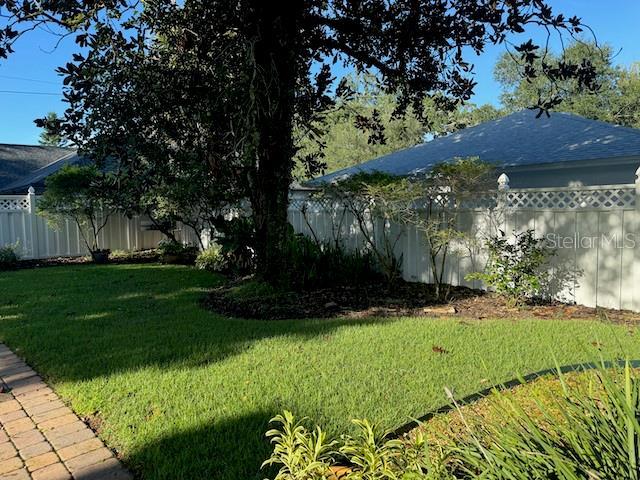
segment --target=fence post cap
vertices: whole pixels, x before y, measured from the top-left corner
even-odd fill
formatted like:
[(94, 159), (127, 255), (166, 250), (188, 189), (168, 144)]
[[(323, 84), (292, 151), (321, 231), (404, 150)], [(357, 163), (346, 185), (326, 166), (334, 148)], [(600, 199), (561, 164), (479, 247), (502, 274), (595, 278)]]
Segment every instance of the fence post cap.
[(640, 182), (640, 165), (635, 172), (635, 176), (636, 176), (635, 182), (638, 183)]
[(32, 186), (31, 185), (28, 189), (28, 193), (32, 195), (33, 194), (35, 194), (35, 188)]
[(509, 188), (509, 177), (505, 174), (507, 173), (502, 173), (498, 178), (498, 187), (500, 190), (504, 190)]

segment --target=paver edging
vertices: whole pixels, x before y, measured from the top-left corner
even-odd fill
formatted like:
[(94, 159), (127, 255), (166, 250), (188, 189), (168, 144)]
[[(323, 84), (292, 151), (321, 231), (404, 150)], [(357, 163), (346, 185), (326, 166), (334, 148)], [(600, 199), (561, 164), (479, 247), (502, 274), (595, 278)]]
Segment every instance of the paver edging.
[(42, 379), (38, 374), (4, 344), (0, 343), (0, 479), (46, 480), (50, 479), (101, 480), (131, 480), (131, 475), (97, 436), (57, 395)]

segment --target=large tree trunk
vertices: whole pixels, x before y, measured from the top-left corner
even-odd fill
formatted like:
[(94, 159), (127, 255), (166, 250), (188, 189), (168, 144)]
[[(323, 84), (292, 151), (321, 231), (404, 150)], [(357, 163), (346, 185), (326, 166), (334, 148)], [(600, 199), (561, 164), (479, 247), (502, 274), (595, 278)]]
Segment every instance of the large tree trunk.
[(276, 282), (283, 265), (282, 245), (285, 240), (288, 226), (287, 217), (288, 197), (294, 153), (293, 136), (293, 124), (296, 78), (297, 17), (299, 12), (287, 2), (266, 2), (262, 0), (252, 0), (253, 7), (251, 24), (253, 47), (254, 76), (250, 92), (253, 102), (251, 114), (254, 132), (251, 151), (253, 167), (250, 176), (250, 197), (255, 227), (258, 264), (258, 274), (271, 283)]

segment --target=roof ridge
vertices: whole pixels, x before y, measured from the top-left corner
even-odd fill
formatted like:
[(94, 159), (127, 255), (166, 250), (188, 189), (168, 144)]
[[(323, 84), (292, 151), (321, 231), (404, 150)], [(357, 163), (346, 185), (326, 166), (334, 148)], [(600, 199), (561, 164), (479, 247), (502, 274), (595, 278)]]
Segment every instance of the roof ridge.
[(68, 159), (74, 156), (78, 156), (77, 152), (76, 151), (72, 151), (42, 166), (31, 172), (31, 174), (35, 174), (43, 169), (47, 168), (54, 164)]
[(61, 146), (52, 145), (34, 144), (24, 144), (8, 143), (0, 142), (0, 146), (19, 147), (42, 148), (52, 148), (70, 150), (77, 150), (77, 149), (73, 147)]
[(619, 124), (612, 123), (597, 119), (593, 119), (582, 116), (574, 113), (568, 112), (554, 112), (565, 115), (568, 120), (570, 120), (582, 123), (597, 123), (608, 127), (609, 128), (623, 129), (627, 131), (636, 135), (640, 135), (640, 129), (632, 127), (629, 127)]

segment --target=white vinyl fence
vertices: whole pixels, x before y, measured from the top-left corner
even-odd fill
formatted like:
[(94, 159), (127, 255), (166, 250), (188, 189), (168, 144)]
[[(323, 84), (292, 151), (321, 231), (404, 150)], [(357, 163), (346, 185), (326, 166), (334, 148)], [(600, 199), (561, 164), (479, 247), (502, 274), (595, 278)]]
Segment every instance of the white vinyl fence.
[[(545, 237), (557, 252), (551, 259), (549, 294), (559, 299), (584, 305), (626, 309), (640, 311), (640, 197), (640, 181), (631, 184), (562, 188), (510, 189), (506, 175), (502, 175), (497, 190), (488, 198), (480, 198), (460, 212), (458, 229), (469, 233), (477, 242), (458, 245), (446, 263), (446, 281), (455, 285), (482, 287), (479, 283), (466, 281), (465, 276), (469, 273), (483, 269), (486, 262), (486, 253), (482, 242), (502, 230), (508, 234), (533, 229), (539, 237)], [(327, 241), (332, 241), (339, 237), (347, 248), (363, 248), (364, 241), (355, 220), (342, 206), (315, 199), (309, 192), (294, 192), (289, 212), (289, 219), (296, 231)], [(386, 225), (387, 229), (398, 235), (397, 257), (402, 258), (403, 276), (408, 281), (431, 282), (428, 252), (424, 237), (414, 228), (402, 228), (396, 225)]]
[[(478, 242), (474, 245), (458, 245), (446, 263), (446, 278), (451, 284), (483, 287), (479, 283), (466, 281), (465, 276), (484, 267), (487, 253), (478, 245), (501, 229), (507, 233), (534, 229), (537, 235), (545, 238), (556, 247), (557, 254), (552, 258), (550, 295), (588, 306), (599, 306), (640, 311), (640, 180), (630, 184), (567, 188), (510, 189), (507, 177), (503, 176), (497, 191), (487, 198), (479, 198), (461, 212), (459, 229), (470, 233)], [(53, 229), (35, 212), (36, 194), (30, 193), (24, 196), (0, 196), (0, 246), (16, 243), (24, 259), (87, 255), (79, 230), (71, 220), (58, 230)], [(363, 248), (364, 241), (354, 218), (340, 206), (315, 199), (308, 191), (292, 192), (288, 217), (295, 230), (328, 241), (338, 238), (346, 248)], [(101, 247), (113, 250), (136, 250), (156, 247), (164, 235), (150, 228), (150, 222), (140, 217), (128, 218), (123, 215), (113, 215), (100, 235)], [(391, 225), (386, 227), (398, 235), (397, 257), (402, 259), (403, 276), (408, 281), (431, 282), (428, 252), (423, 236), (415, 229)], [(183, 242), (196, 243), (195, 232), (183, 227), (178, 232)]]
[[(7, 245), (16, 245), (23, 259), (39, 259), (63, 256), (80, 256), (88, 253), (75, 222), (69, 220), (58, 230), (52, 229), (43, 218), (36, 214), (37, 197), (30, 188), (30, 193), (23, 196), (16, 195), (0, 196), (0, 247)], [(129, 218), (120, 214), (110, 216), (107, 224), (100, 234), (100, 248), (130, 251), (156, 247), (159, 241), (164, 237), (160, 232), (149, 229), (151, 223), (140, 217)]]

